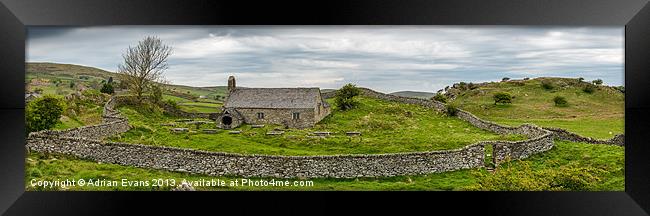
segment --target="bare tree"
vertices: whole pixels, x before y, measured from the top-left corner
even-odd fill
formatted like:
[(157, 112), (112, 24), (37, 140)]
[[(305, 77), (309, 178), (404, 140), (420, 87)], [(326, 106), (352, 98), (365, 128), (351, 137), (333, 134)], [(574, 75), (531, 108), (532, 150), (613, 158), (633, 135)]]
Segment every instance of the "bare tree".
[(164, 82), (163, 72), (168, 68), (167, 59), (172, 54), (172, 48), (162, 43), (160, 39), (154, 36), (148, 36), (143, 40), (138, 42), (137, 46), (133, 47), (129, 46), (128, 50), (122, 55), (124, 62), (118, 66), (118, 72), (120, 75), (120, 79), (131, 92), (141, 98), (143, 94), (148, 92), (152, 89), (152, 85), (156, 85), (156, 82)]

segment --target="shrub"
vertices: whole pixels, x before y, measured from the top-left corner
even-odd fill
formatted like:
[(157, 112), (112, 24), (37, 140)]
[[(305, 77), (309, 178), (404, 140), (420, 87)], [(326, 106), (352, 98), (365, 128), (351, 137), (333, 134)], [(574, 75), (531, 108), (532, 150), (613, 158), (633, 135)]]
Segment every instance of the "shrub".
[(547, 90), (550, 90), (554, 88), (554, 86), (552, 82), (547, 80), (543, 80), (541, 83), (543, 88)]
[(568, 100), (567, 102), (566, 98), (559, 96), (555, 96), (553, 100), (555, 104), (555, 106), (564, 107), (568, 106)]
[(152, 100), (156, 103), (161, 102), (162, 98), (162, 89), (159, 85), (155, 85), (155, 84), (151, 87), (152, 93)]
[(337, 107), (341, 110), (346, 110), (354, 108), (359, 103), (353, 98), (361, 93), (359, 89), (354, 85), (349, 83), (344, 86), (340, 89), (336, 91), (335, 98), (335, 102)]
[(37, 131), (49, 129), (53, 128), (59, 121), (62, 114), (65, 109), (64, 101), (60, 99), (50, 95), (46, 95), (28, 103), (26, 109), (26, 133)]
[(589, 84), (584, 87), (583, 88), (583, 92), (591, 94), (592, 93), (596, 91), (597, 89), (597, 87), (596, 86), (592, 84)]
[(584, 78), (580, 77), (577, 79), (579, 83), (582, 83), (584, 80)]
[(530, 78), (529, 77), (525, 77), (525, 78), (522, 79), (524, 80), (529, 80)]
[(114, 89), (111, 83), (104, 83), (101, 88), (100, 92), (108, 94), (112, 94), (114, 93)]
[(446, 103), (447, 101), (447, 100), (446, 96), (442, 95), (444, 94), (438, 93), (434, 95), (432, 99), (439, 102)]
[(502, 79), (503, 82), (510, 80), (510, 78), (509, 77), (505, 77), (503, 78)]
[(513, 98), (510, 94), (503, 92), (498, 92), (500, 93), (495, 93), (493, 97), (496, 106), (497, 103), (507, 104), (505, 103), (511, 103)]
[(597, 80), (593, 80), (592, 83), (596, 85), (600, 85), (603, 84), (603, 80), (601, 79), (595, 79)]
[(458, 112), (458, 109), (456, 105), (452, 104), (447, 104), (445, 105), (446, 111), (445, 113), (449, 116), (456, 116)]

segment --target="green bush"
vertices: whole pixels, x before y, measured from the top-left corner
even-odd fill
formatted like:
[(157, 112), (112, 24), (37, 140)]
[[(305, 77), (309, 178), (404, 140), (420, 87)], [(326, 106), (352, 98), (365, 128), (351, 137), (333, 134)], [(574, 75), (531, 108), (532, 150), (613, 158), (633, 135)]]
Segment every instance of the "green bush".
[(434, 95), (432, 99), (439, 102), (445, 103), (447, 102), (447, 98), (442, 94), (440, 93), (438, 93)]
[(353, 98), (358, 95), (362, 92), (354, 85), (349, 83), (344, 86), (340, 89), (336, 91), (335, 98), (335, 102), (337, 107), (341, 110), (346, 110), (354, 108), (359, 103)]
[(597, 90), (597, 86), (596, 86), (592, 84), (589, 84), (584, 87), (583, 88), (583, 92), (591, 94), (592, 93), (596, 91)]
[(59, 121), (60, 118), (65, 109), (65, 105), (63, 100), (50, 95), (46, 95), (28, 103), (25, 111), (26, 113), (26, 133), (49, 129), (53, 128)]
[(162, 88), (158, 85), (155, 84), (151, 86), (152, 94), (152, 100), (156, 103), (161, 102), (163, 93), (162, 90)]
[(449, 116), (456, 116), (458, 112), (458, 109), (456, 105), (452, 104), (447, 104), (445, 105), (446, 111), (445, 113)]
[(561, 107), (565, 107), (568, 106), (568, 102), (565, 97), (559, 96), (555, 96), (553, 100), (555, 104), (555, 106)]
[(100, 92), (108, 94), (112, 94), (114, 93), (114, 89), (111, 83), (104, 83), (101, 88)]
[(551, 90), (555, 87), (554, 86), (552, 82), (547, 80), (543, 80), (542, 82), (541, 80), (542, 87), (547, 90)]
[(495, 104), (494, 102), (495, 106), (497, 103), (507, 104), (505, 103), (511, 103), (513, 98), (510, 94), (503, 92), (498, 92), (500, 93), (495, 93), (493, 97)]

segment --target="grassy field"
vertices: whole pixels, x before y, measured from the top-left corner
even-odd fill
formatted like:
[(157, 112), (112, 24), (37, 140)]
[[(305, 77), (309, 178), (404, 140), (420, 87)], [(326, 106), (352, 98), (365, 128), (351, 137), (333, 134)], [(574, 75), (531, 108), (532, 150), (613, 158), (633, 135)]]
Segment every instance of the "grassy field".
[[(540, 126), (564, 128), (580, 135), (604, 139), (624, 132), (624, 94), (617, 90), (604, 86), (599, 86), (595, 92), (591, 93), (583, 92), (582, 86), (587, 83), (578, 83), (577, 79), (555, 78), (538, 78), (525, 81), (495, 82), (475, 89), (462, 92), (452, 103), (458, 104), (459, 107), (485, 119), (508, 125), (519, 125), (523, 123), (532, 123)], [(506, 92), (514, 96), (511, 104), (501, 104), (495, 105), (492, 97), (495, 92)], [(552, 99), (556, 96), (566, 97), (569, 105), (565, 107), (556, 107)], [(542, 87), (542, 80), (550, 81), (555, 88), (549, 90)]]
[[(582, 143), (556, 142), (555, 148), (545, 153), (536, 155), (521, 161), (515, 161), (502, 165), (494, 174), (483, 169), (474, 169), (424, 175), (381, 178), (331, 179), (330, 178), (304, 179), (313, 182), (313, 187), (276, 187), (272, 186), (260, 187), (247, 186), (231, 187), (196, 187), (197, 190), (358, 190), (427, 190), (431, 191), (446, 190), (544, 190), (551, 185), (560, 190), (624, 191), (624, 147), (596, 145)], [(39, 180), (89, 179), (114, 180), (120, 182), (123, 178), (132, 181), (149, 181), (153, 179), (174, 179), (178, 183), (184, 179), (191, 181), (217, 179), (227, 182), (242, 178), (230, 176), (209, 176), (139, 168), (112, 164), (106, 164), (84, 160), (62, 155), (46, 155), (38, 153), (30, 153), (26, 159), (26, 174), (25, 178), (26, 190), (30, 191), (37, 190), (171, 190), (170, 186), (157, 187), (149, 186), (137, 186), (125, 187), (117, 186), (57, 188), (50, 189), (30, 186), (32, 179)], [(581, 180), (585, 176), (591, 176), (593, 180), (587, 183), (573, 182), (561, 184), (539, 180), (539, 175), (545, 175), (549, 172), (565, 169), (567, 167), (591, 167), (593, 170), (579, 170), (571, 174)], [(481, 185), (495, 184), (495, 178), (509, 180), (502, 188), (486, 188)], [(270, 182), (271, 178), (250, 178), (254, 180), (264, 179)], [(289, 179), (293, 182), (300, 179)]]
[[(248, 125), (241, 126), (242, 134), (230, 134), (226, 131), (220, 131), (216, 134), (206, 134), (191, 132), (187, 134), (175, 134), (170, 132), (170, 126), (160, 126), (161, 124), (174, 122), (176, 118), (149, 112), (141, 113), (131, 107), (125, 107), (119, 108), (134, 127), (130, 131), (112, 138), (113, 141), (170, 146), (205, 150), (253, 154), (296, 155), (361, 154), (425, 151), (459, 148), (482, 140), (520, 140), (526, 138), (519, 135), (498, 135), (475, 127), (464, 121), (441, 114), (421, 106), (388, 102), (366, 98), (360, 98), (360, 107), (347, 111), (340, 111), (336, 110), (313, 128), (307, 129), (288, 129), (284, 135), (278, 136), (267, 136), (265, 132), (281, 126), (267, 125), (263, 128), (252, 128)], [(308, 137), (313, 131), (326, 131), (335, 132), (333, 136), (325, 138), (314, 138)], [(343, 134), (348, 131), (358, 131), (362, 133), (362, 137), (349, 137)], [(215, 128), (215, 124), (205, 124), (199, 129)], [(187, 127), (196, 131), (193, 125), (186, 126), (179, 122), (175, 127)]]
[(200, 113), (213, 113), (220, 112), (219, 108), (223, 105), (221, 103), (201, 102), (183, 102), (178, 104), (180, 109), (187, 112)]

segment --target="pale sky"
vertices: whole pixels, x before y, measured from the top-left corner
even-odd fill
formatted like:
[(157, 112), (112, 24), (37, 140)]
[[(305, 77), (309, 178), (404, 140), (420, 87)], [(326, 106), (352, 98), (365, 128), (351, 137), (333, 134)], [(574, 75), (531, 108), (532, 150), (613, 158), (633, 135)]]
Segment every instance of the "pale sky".
[(138, 41), (149, 35), (157, 36), (175, 49), (169, 60), (169, 68), (164, 74), (170, 83), (193, 86), (225, 86), (229, 75), (236, 76), (238, 86), (253, 87), (308, 87), (337, 88), (347, 83), (351, 83), (389, 93), (403, 90), (434, 92), (456, 82), (472, 82), (497, 81), (504, 77), (519, 79), (526, 77), (553, 76), (560, 77), (583, 77), (587, 80), (603, 79), (606, 85), (624, 85), (624, 27), (483, 26), (230, 26), (105, 26), (101, 27), (28, 27), (27, 62), (50, 62), (85, 65), (114, 72), (122, 59), (121, 54), (130, 46), (136, 45)]

